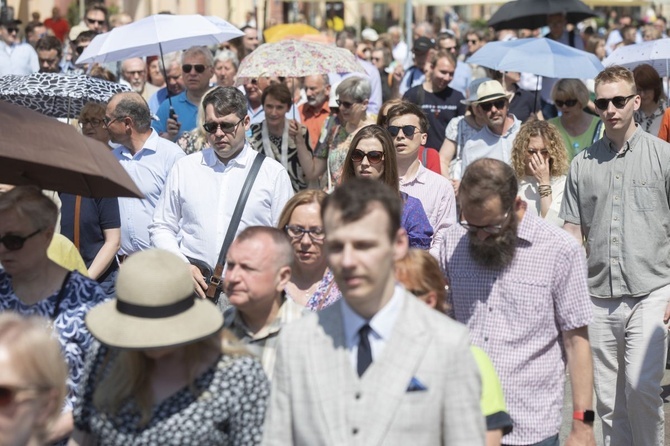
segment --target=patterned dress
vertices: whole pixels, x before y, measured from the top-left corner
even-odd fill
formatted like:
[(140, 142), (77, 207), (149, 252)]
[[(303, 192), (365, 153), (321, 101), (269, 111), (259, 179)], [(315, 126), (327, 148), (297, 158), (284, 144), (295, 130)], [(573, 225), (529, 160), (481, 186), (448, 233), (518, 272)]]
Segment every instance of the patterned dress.
[[(75, 400), (75, 392), (82, 379), (85, 360), (93, 339), (85, 325), (84, 318), (89, 309), (102, 302), (106, 299), (102, 290), (96, 282), (76, 272), (69, 273), (64, 282), (62, 293), (58, 292), (32, 305), (26, 305), (14, 293), (10, 276), (4, 271), (0, 271), (0, 312), (11, 311), (24, 315), (35, 315), (45, 317), (52, 321), (55, 330), (69, 368), (68, 385), (69, 392), (65, 404), (64, 411), (72, 410)], [(57, 304), (60, 296), (60, 303)]]
[[(342, 295), (335, 281), (331, 270), (327, 267), (325, 274), (312, 295), (304, 307), (312, 311), (319, 311), (331, 305), (341, 298)], [(294, 300), (287, 291), (286, 295), (293, 300)]]
[(134, 401), (128, 401), (122, 405), (117, 414), (111, 415), (99, 412), (92, 403), (93, 394), (102, 374), (107, 373), (116, 357), (117, 352), (97, 343), (86, 366), (84, 393), (74, 411), (75, 425), (80, 431), (91, 434), (98, 446), (155, 445), (196, 445), (203, 446), (226, 445), (244, 446), (260, 444), (269, 386), (260, 363), (251, 356), (235, 357), (223, 354), (216, 363), (194, 380), (194, 393), (189, 385), (154, 406), (151, 419), (144, 427), (139, 427), (140, 415)]

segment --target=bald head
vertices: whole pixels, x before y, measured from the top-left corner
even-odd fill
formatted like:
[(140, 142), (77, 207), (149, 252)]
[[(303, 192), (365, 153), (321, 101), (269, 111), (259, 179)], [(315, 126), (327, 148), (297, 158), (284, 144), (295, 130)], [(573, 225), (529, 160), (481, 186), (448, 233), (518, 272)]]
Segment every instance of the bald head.
[(132, 125), (137, 132), (144, 133), (150, 131), (151, 118), (151, 114), (147, 103), (139, 93), (133, 92), (116, 93), (110, 100), (107, 107), (107, 117), (114, 119), (120, 119), (127, 117), (132, 118)]

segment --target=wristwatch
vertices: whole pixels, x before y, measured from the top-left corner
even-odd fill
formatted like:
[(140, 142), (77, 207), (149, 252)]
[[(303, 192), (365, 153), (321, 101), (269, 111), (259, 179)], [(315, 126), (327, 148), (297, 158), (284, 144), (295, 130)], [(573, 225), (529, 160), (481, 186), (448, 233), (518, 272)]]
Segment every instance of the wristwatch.
[(574, 411), (573, 414), (573, 419), (578, 420), (580, 420), (586, 423), (590, 423), (594, 422), (595, 418), (595, 414), (593, 410), (585, 410), (581, 411)]

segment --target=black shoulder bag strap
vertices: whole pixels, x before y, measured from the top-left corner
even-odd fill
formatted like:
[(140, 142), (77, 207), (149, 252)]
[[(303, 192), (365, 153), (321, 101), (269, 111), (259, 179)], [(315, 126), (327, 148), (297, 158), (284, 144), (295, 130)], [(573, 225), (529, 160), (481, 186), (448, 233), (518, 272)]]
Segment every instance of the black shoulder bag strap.
[(221, 280), (225, 263), (227, 252), (234, 239), (248, 198), (254, 182), (266, 155), (259, 151), (254, 160), (248, 175), (245, 181), (239, 197), (225, 237), (220, 252), (215, 269), (209, 283), (206, 293), (206, 297), (215, 301), (217, 288), (220, 288)]

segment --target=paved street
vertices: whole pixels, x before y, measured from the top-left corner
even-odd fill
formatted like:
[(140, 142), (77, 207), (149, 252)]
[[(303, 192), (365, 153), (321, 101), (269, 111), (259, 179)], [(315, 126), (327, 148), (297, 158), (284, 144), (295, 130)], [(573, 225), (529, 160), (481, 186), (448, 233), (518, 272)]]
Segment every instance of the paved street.
[[(665, 446), (670, 446), (670, 370), (666, 370), (662, 384), (664, 390), (662, 395), (665, 401), (664, 405), (666, 425), (665, 438)], [(571, 393), (569, 384), (569, 380), (566, 380), (566, 386), (565, 401), (563, 413), (563, 423), (561, 433), (561, 444), (564, 444), (571, 427), (572, 410), (571, 401)], [(600, 422), (597, 416), (594, 426), (596, 434), (596, 444), (599, 446), (603, 446)]]

